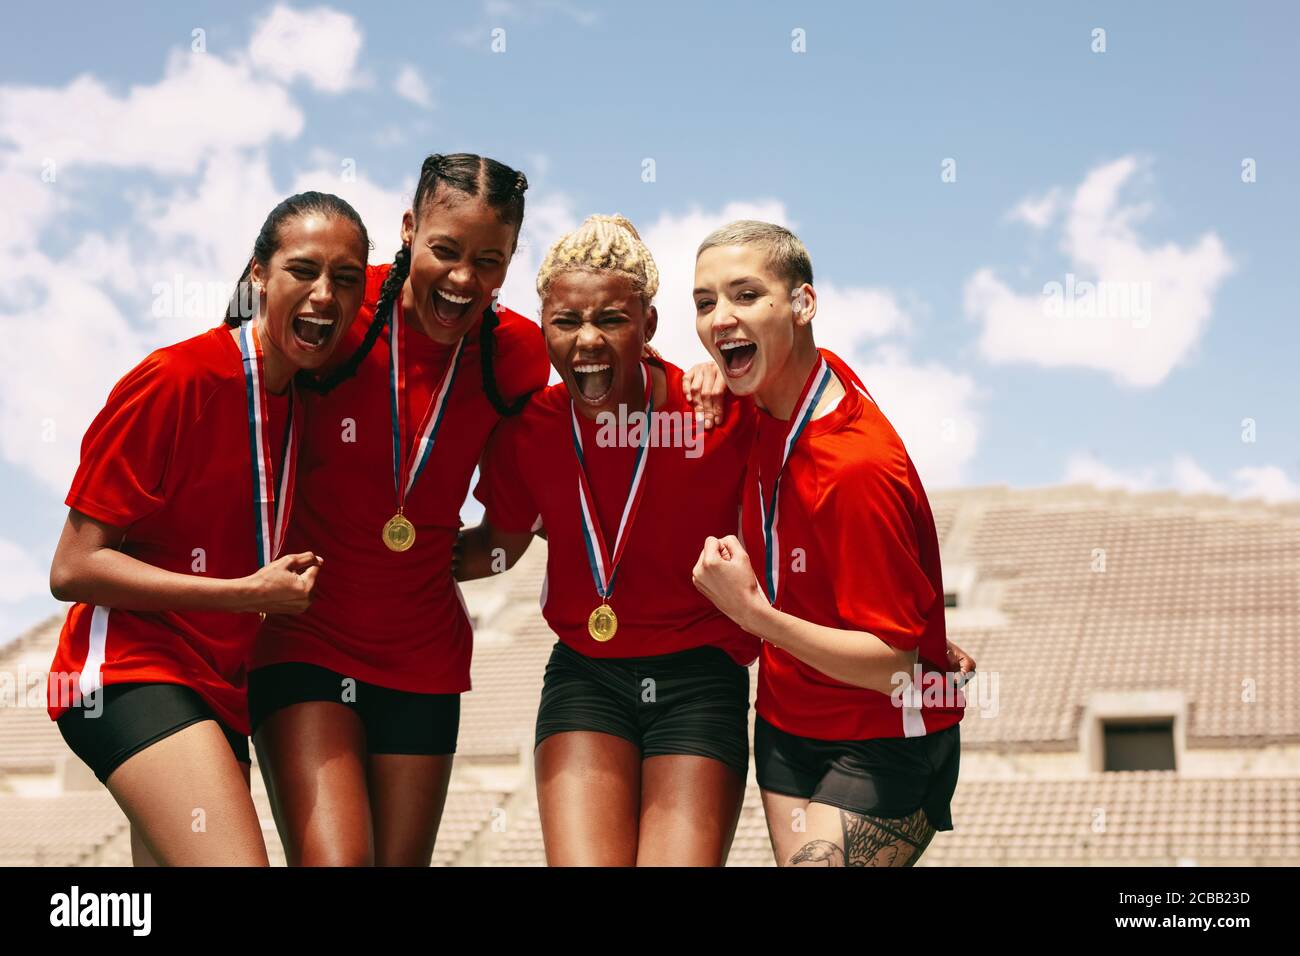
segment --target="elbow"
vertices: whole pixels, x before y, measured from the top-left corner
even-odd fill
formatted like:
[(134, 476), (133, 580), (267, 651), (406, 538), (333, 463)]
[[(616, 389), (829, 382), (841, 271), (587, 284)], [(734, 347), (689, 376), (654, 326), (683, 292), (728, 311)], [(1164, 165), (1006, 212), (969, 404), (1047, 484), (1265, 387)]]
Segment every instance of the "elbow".
[(66, 562), (57, 560), (52, 564), (49, 578), (50, 592), (55, 599), (61, 602), (71, 602), (75, 600), (75, 578)]

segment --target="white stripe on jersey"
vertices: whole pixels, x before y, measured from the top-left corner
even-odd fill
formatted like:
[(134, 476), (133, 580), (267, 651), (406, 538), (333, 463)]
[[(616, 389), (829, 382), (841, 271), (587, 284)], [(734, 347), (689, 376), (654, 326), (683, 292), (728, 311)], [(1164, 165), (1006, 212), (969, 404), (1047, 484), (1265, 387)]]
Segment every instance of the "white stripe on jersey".
[(89, 631), (89, 643), (87, 657), (79, 679), (80, 692), (84, 697), (97, 691), (102, 687), (101, 669), (106, 657), (106, 644), (109, 616), (111, 609), (103, 606), (94, 606)]

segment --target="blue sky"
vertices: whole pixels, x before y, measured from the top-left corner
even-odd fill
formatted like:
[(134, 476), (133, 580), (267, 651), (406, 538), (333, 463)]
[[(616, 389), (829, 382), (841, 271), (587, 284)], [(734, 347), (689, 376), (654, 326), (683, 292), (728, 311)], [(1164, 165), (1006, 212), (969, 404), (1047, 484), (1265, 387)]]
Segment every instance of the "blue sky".
[[(526, 170), (530, 180), (528, 224), (503, 299), (534, 315), (533, 274), (546, 245), (591, 212), (622, 212), (639, 225), (664, 274), (659, 346), (682, 366), (699, 360), (688, 299), (693, 247), (710, 228), (738, 215), (780, 219), (795, 228), (811, 250), (821, 296), (817, 337), (850, 358), (904, 437), (928, 485), (1092, 483), (1288, 500), (1300, 496), (1294, 224), (1300, 214), (1295, 113), (1299, 16), (1286, 4), (653, 4), (518, 3), (286, 5), (229, 2), (167, 6), (127, 17), (78, 3), (23, 10), (0, 39), (0, 309), (6, 370), (0, 398), (0, 637), (52, 610), (44, 583), (81, 434), (116, 379), (151, 349), (215, 325), (215, 315), (157, 308), (159, 285), (177, 280), (207, 290), (237, 277), (263, 215), (278, 198), (304, 187), (336, 190), (357, 204), (385, 261), (422, 157), (428, 152), (479, 151)], [(1067, 277), (1150, 290), (1148, 314), (1046, 317), (1042, 289)], [(1242, 161), (1254, 160), (1255, 182), (1242, 182)], [(956, 181), (944, 182), (944, 161), (955, 160)], [(1254, 420), (1254, 441), (1243, 441), (1243, 419)]]

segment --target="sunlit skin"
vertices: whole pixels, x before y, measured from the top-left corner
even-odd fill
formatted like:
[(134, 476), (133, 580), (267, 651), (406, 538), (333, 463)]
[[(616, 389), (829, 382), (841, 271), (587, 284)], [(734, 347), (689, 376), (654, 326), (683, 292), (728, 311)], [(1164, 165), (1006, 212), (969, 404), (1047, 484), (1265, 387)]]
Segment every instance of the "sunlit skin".
[[(817, 294), (812, 284), (804, 283), (793, 287), (768, 266), (766, 251), (757, 244), (711, 247), (697, 258), (693, 295), (695, 301), (697, 334), (722, 372), (729, 390), (738, 395), (753, 396), (758, 405), (778, 419), (788, 419), (818, 356), (810, 327), (817, 310)], [(844, 392), (837, 380), (826, 390), (821, 405), (826, 406)], [(748, 345), (732, 354), (723, 344), (738, 341)]]
[[(406, 314), (416, 316), (414, 325), (435, 342), (450, 345), (460, 340), (490, 305), (503, 284), (516, 246), (518, 225), (503, 222), (498, 212), (479, 198), (440, 185), (434, 195), (424, 200), (418, 216), (410, 209), (402, 216), (402, 242), (411, 248), (410, 272), (402, 291), (402, 305)], [(469, 302), (454, 302), (446, 296)]]
[[(593, 421), (602, 412), (616, 413), (621, 404), (636, 410), (644, 406), (644, 384), (641, 371), (641, 358), (645, 344), (654, 336), (658, 319), (656, 307), (647, 303), (631, 277), (606, 270), (574, 270), (561, 273), (552, 279), (542, 306), (542, 325), (550, 360), (568, 389), (578, 413)], [(656, 406), (661, 406), (665, 399), (666, 383), (662, 372), (652, 366)], [(609, 372), (594, 373), (591, 380), (576, 368), (609, 365)], [(587, 380), (587, 395), (582, 387)]]
[[(342, 216), (308, 213), (289, 219), (280, 226), (279, 247), (265, 267), (254, 259), (249, 276), (258, 292), (259, 309), (258, 328), (263, 353), (266, 385), (272, 393), (283, 393), (297, 369), (315, 370), (323, 366), (355, 318), (363, 299), (367, 250), (355, 224)], [(303, 337), (322, 331), (325, 337), (319, 342)]]

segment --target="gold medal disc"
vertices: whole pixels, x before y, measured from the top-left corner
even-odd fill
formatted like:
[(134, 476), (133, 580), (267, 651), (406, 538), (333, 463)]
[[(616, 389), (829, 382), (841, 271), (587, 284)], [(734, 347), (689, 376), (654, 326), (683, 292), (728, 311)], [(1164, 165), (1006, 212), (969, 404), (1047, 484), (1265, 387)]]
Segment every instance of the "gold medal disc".
[(602, 604), (589, 615), (588, 627), (591, 637), (600, 642), (606, 642), (614, 637), (618, 626), (617, 618), (612, 608), (607, 604)]
[(395, 552), (403, 552), (412, 547), (415, 539), (415, 528), (401, 512), (395, 515), (385, 524), (382, 534), (384, 544), (391, 550)]

